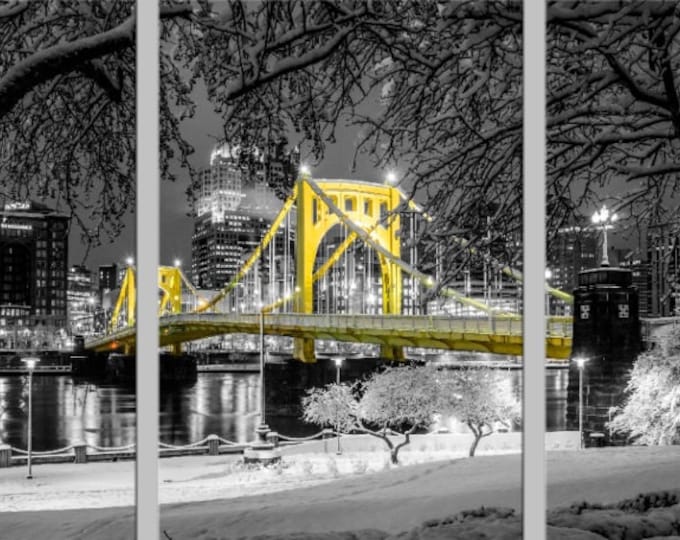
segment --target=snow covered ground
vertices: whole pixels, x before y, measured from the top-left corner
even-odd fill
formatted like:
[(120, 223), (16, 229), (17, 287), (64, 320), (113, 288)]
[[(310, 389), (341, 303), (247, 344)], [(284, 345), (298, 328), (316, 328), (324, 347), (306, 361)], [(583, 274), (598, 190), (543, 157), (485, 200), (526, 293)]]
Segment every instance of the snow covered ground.
[[(160, 488), (162, 528), (172, 540), (234, 538), (259, 534), (277, 535), (299, 531), (314, 533), (368, 529), (397, 533), (421, 525), (424, 520), (443, 518), (464, 510), (488, 506), (508, 507), (521, 511), (521, 456), (517, 453), (431, 461), (437, 452), (414, 449), (404, 455), (404, 462), (428, 461), (389, 469), (384, 460), (346, 450), (344, 454), (285, 456), (284, 465), (257, 472), (240, 465), (235, 456), (202, 456), (160, 460)], [(0, 474), (0, 530), (1, 539), (133, 539), (134, 508), (112, 506), (133, 504), (134, 462), (34, 466), (34, 482), (24, 480), (25, 468), (4, 469)], [(612, 502), (648, 491), (680, 488), (680, 447), (630, 448), (548, 451), (548, 507), (567, 505), (575, 501)], [(45, 511), (57, 508), (82, 508), (69, 510)]]

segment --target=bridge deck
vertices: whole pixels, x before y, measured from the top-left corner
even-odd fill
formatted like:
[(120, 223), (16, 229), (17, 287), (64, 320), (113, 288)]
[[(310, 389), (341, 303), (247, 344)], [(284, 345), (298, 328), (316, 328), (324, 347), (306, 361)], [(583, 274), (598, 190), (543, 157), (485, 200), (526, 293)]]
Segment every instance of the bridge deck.
[[(383, 345), (417, 347), (483, 352), (522, 356), (523, 328), (522, 319), (462, 318), (441, 316), (365, 315), (333, 315), (267, 314), (264, 319), (264, 333), (270, 335), (369, 343)], [(203, 313), (199, 314), (184, 314), (161, 317), (159, 321), (160, 346), (168, 346), (223, 334), (237, 333), (258, 334), (260, 330), (260, 314), (229, 314)], [(563, 321), (549, 323), (546, 341), (547, 357), (557, 359), (568, 359), (571, 348), (571, 325)], [(111, 350), (123, 346), (134, 347), (136, 332), (133, 326), (103, 337), (87, 340), (86, 348), (97, 351)]]

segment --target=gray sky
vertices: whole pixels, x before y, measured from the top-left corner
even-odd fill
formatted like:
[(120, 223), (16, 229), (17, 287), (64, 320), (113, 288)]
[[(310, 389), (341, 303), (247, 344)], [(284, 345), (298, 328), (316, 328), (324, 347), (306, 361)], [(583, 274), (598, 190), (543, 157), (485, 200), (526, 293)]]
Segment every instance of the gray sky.
[[(187, 215), (189, 208), (185, 192), (189, 183), (188, 174), (176, 169), (178, 180), (174, 182), (161, 181), (160, 208), (161, 217), (160, 264), (172, 265), (175, 258), (179, 258), (184, 268), (190, 268), (193, 221)], [(353, 156), (358, 134), (357, 128), (340, 125), (337, 130), (335, 143), (327, 146), (323, 160), (318, 165), (309, 160), (313, 176), (324, 178), (344, 178), (382, 181), (384, 174), (373, 167), (366, 156), (358, 157), (356, 171), (351, 170)], [(183, 123), (183, 135), (196, 149), (190, 160), (196, 168), (206, 168), (209, 164), (210, 152), (222, 132), (219, 118), (214, 112), (204, 96), (198, 95), (195, 117)], [(91, 250), (84, 264), (94, 270), (101, 264), (119, 263), (135, 253), (135, 226), (134, 203), (130, 202), (131, 211), (124, 220), (125, 228), (119, 237), (112, 242), (104, 241), (102, 246)], [(69, 251), (69, 264), (81, 264), (85, 251), (80, 241), (79, 231), (75, 229), (71, 233)], [(302, 150), (302, 160), (306, 161), (304, 144)]]

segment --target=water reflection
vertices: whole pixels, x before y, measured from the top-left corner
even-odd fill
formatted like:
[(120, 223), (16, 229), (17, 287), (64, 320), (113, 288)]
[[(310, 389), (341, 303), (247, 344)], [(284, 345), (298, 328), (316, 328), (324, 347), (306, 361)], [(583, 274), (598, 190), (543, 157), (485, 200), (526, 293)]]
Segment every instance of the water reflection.
[[(34, 375), (33, 385), (34, 437), (33, 446), (36, 451), (56, 449), (81, 441), (100, 446), (122, 446), (135, 442), (135, 389), (129, 386), (93, 384), (63, 376)], [(259, 422), (259, 376), (255, 373), (200, 373), (194, 385), (161, 387), (160, 412), (160, 437), (163, 442), (179, 445), (197, 441), (212, 433), (232, 441), (245, 442), (253, 439), (255, 429)], [(28, 376), (0, 376), (0, 442), (21, 448), (27, 448), (26, 434), (28, 399)], [(568, 371), (564, 369), (548, 369), (546, 374), (547, 426), (548, 431), (565, 429)], [(268, 408), (268, 421), (272, 428), (292, 437), (318, 431), (317, 427), (304, 424), (296, 416), (286, 416)], [(517, 398), (521, 396), (522, 388), (521, 370), (507, 370), (508, 382)]]
[[(98, 446), (120, 446), (135, 442), (135, 398), (130, 388), (111, 386), (101, 386), (75, 381), (70, 377), (42, 375), (33, 375), (33, 448), (37, 451), (57, 449), (81, 441)], [(0, 441), (21, 448), (27, 448), (28, 376), (5, 376), (0, 378)]]
[(253, 439), (254, 430), (259, 421), (259, 378), (257, 374), (227, 373), (200, 373), (194, 385), (186, 387), (163, 388), (161, 394), (160, 438), (163, 442), (174, 444), (183, 444), (199, 440), (210, 434), (216, 434), (228, 440), (245, 442)]

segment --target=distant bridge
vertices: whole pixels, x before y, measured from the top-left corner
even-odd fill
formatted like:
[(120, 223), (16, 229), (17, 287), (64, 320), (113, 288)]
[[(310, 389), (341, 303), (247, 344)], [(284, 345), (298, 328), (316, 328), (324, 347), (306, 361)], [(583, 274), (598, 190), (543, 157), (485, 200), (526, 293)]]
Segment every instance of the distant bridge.
[[(301, 339), (323, 339), (376, 344), (388, 349), (396, 347), (413, 347), (471, 351), (487, 353), (522, 356), (522, 319), (458, 318), (445, 316), (345, 315), (267, 314), (264, 318), (264, 334), (283, 336)], [(233, 333), (256, 334), (260, 333), (260, 314), (231, 314), (205, 313), (201, 314), (183, 314), (161, 317), (159, 322), (160, 346), (165, 347), (214, 336)], [(546, 339), (548, 357), (556, 359), (568, 359), (571, 349), (571, 324), (569, 318), (555, 318), (549, 322), (550, 334)], [(88, 348), (101, 352), (126, 347), (134, 347), (137, 332), (134, 327), (122, 329), (109, 335), (88, 341)]]
[[(403, 347), (437, 348), (521, 356), (522, 352), (522, 318), (517, 314), (485, 303), (446, 286), (437, 286), (435, 277), (424, 273), (401, 259), (400, 212), (406, 210), (431, 219), (421, 208), (393, 186), (346, 180), (315, 180), (303, 174), (260, 243), (229, 284), (210, 299), (199, 298), (195, 288), (178, 268), (160, 267), (159, 274), (160, 347), (170, 346), (178, 353), (183, 343), (214, 336), (232, 333), (256, 334), (260, 332), (260, 310), (264, 315), (264, 334), (294, 337), (294, 357), (307, 363), (315, 360), (314, 340), (320, 339), (377, 344), (381, 346), (381, 356), (388, 359), (403, 359)], [(373, 249), (380, 267), (382, 314), (314, 315), (314, 283), (323, 277), (356, 239)], [(257, 313), (217, 313), (220, 303), (237, 287), (262, 255), (293, 206), (296, 206), (295, 288), (267, 305), (249, 305), (248, 309)], [(133, 267), (128, 267), (107, 336), (87, 339), (86, 348), (100, 352), (122, 349), (131, 353), (135, 346), (136, 281)], [(403, 274), (408, 275), (424, 289), (436, 289), (441, 295), (454, 300), (479, 315), (470, 317), (402, 315)], [(571, 318), (556, 317), (547, 322), (546, 345), (549, 358), (568, 359), (571, 349)], [(324, 236), (338, 224), (346, 230), (346, 238), (324, 262), (315, 270), (316, 256)], [(189, 313), (183, 313), (181, 300), (183, 286), (196, 296), (196, 307)], [(522, 281), (522, 273), (492, 261), (487, 253), (483, 258), (511, 278)], [(572, 296), (546, 285), (546, 292), (567, 303), (573, 302)], [(474, 252), (463, 239), (453, 238), (462, 246)], [(291, 313), (278, 313), (288, 306), (292, 306)]]

